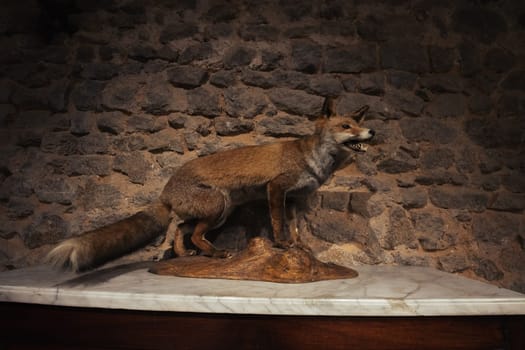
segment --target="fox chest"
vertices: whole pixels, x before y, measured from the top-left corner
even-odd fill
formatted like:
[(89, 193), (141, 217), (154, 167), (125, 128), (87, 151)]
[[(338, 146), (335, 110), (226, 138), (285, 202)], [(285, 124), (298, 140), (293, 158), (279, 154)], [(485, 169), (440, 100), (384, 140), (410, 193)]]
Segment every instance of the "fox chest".
[(333, 174), (335, 161), (332, 157), (325, 154), (320, 154), (314, 152), (312, 156), (305, 159), (303, 170), (298, 175), (297, 180), (293, 187), (288, 191), (292, 195), (303, 195), (311, 193), (317, 190), (321, 185), (327, 181), (329, 177)]
[(306, 172), (301, 173), (296, 182), (286, 193), (290, 196), (302, 196), (307, 195), (317, 190), (322, 184), (324, 180), (317, 177), (309, 172), (305, 171)]

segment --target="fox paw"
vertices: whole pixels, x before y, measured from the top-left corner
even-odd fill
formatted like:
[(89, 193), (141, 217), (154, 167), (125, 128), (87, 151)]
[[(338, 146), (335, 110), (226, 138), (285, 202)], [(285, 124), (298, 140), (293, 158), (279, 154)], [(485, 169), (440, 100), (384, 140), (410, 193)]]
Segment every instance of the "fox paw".
[(164, 249), (166, 250), (159, 249), (158, 252), (155, 253), (152, 258), (153, 261), (160, 261), (170, 259), (174, 257), (174, 254), (172, 249)]
[(292, 248), (295, 244), (295, 242), (289, 241), (278, 241), (274, 243), (274, 247), (282, 249), (288, 249)]
[(181, 252), (175, 252), (176, 256), (178, 257), (182, 257), (195, 256), (197, 253), (197, 251), (192, 249), (188, 249)]
[(233, 255), (229, 251), (225, 250), (215, 250), (211, 251), (205, 252), (203, 250), (202, 255), (214, 258), (223, 258), (228, 259), (232, 257)]
[(233, 257), (232, 253), (226, 250), (216, 250), (212, 255), (212, 257), (217, 258), (222, 258), (229, 259)]

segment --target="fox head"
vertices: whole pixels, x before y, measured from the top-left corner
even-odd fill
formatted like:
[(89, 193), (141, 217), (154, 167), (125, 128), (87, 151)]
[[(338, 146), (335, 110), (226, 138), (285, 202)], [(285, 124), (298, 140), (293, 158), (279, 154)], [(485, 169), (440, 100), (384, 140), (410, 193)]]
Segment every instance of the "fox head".
[(370, 106), (364, 106), (347, 116), (342, 116), (335, 113), (333, 107), (333, 102), (331, 99), (327, 99), (323, 108), (325, 116), (319, 122), (317, 131), (325, 133), (327, 137), (331, 137), (339, 147), (345, 150), (351, 150), (360, 152), (364, 152), (367, 150), (367, 146), (361, 142), (372, 139), (376, 132), (372, 129), (361, 127), (360, 124), (364, 120), (364, 116), (369, 107)]

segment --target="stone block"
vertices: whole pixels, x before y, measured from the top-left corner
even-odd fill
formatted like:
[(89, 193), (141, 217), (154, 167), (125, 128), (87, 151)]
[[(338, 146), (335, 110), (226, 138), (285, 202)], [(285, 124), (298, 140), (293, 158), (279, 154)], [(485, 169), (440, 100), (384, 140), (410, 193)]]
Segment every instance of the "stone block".
[(276, 137), (300, 137), (310, 135), (314, 132), (314, 124), (308, 120), (302, 117), (290, 115), (278, 115), (271, 117), (267, 117), (261, 120), (258, 125), (263, 128), (263, 134), (266, 135)]
[(280, 32), (279, 28), (266, 23), (250, 23), (243, 26), (239, 32), (240, 37), (244, 40), (249, 41), (268, 41), (273, 42), (277, 40)]
[(396, 174), (408, 172), (415, 170), (417, 166), (416, 162), (410, 159), (389, 158), (382, 161), (377, 166), (378, 170), (390, 174)]
[(169, 66), (169, 63), (163, 60), (157, 59), (146, 62), (143, 67), (143, 72), (148, 75), (151, 75), (157, 73), (161, 73), (166, 70)]
[(493, 106), (490, 96), (480, 93), (473, 93), (468, 101), (468, 105), (469, 111), (475, 114), (481, 115), (488, 114), (492, 110)]
[(525, 97), (519, 93), (511, 92), (504, 92), (500, 97), (497, 102), (497, 109), (498, 115), (503, 116), (511, 116), (522, 115), (525, 111)]
[(501, 280), (504, 276), (504, 274), (492, 260), (484, 258), (474, 258), (472, 260), (473, 264), (472, 269), (475, 274), (483, 278), (488, 281), (492, 281)]
[(415, 239), (415, 233), (411, 222), (406, 213), (402, 208), (395, 206), (389, 211), (389, 229), (383, 237), (378, 236), (378, 239), (382, 248), (391, 250), (401, 245), (411, 246)]
[(40, 202), (47, 203), (57, 203), (65, 205), (71, 205), (74, 199), (75, 199), (77, 190), (76, 186), (65, 178), (55, 177), (47, 177), (35, 183), (34, 190), (36, 195)]
[(254, 124), (252, 121), (229, 117), (218, 117), (214, 119), (214, 123), (217, 134), (221, 136), (230, 136), (242, 134), (247, 133), (253, 130)]
[(480, 50), (478, 45), (469, 41), (465, 41), (459, 45), (460, 64), (460, 68), (461, 72), (464, 76), (471, 76), (480, 71), (482, 67)]
[(66, 156), (72, 155), (95, 154), (103, 154), (109, 152), (110, 144), (107, 138), (102, 135), (92, 133), (82, 137), (75, 136), (69, 133), (59, 132), (55, 132), (51, 133), (47, 133), (43, 135), (41, 143), (41, 150), (46, 153), (53, 153)]
[(452, 48), (443, 47), (435, 46), (430, 46), (429, 51), (430, 58), (431, 64), (431, 71), (438, 73), (445, 73), (450, 71), (454, 66), (457, 56), (456, 51)]
[(226, 88), (223, 94), (224, 98), (225, 110), (227, 114), (233, 117), (237, 117), (252, 118), (262, 113), (266, 107), (268, 103), (266, 96), (261, 92), (255, 89), (236, 87)]
[(269, 73), (263, 72), (254, 71), (250, 69), (244, 69), (241, 74), (241, 81), (245, 84), (249, 86), (253, 86), (262, 88), (267, 89), (275, 86), (275, 82), (273, 77)]
[(309, 89), (307, 89), (317, 95), (337, 97), (342, 93), (343, 89), (341, 82), (337, 78), (330, 76), (324, 75), (320, 75), (322, 76), (317, 76), (313, 77), (310, 81)]
[(69, 235), (69, 225), (65, 220), (56, 214), (48, 213), (43, 213), (23, 230), (21, 234), (23, 240), (27, 247), (31, 249), (36, 248), (51, 242), (57, 242)]
[(402, 90), (394, 90), (385, 96), (385, 102), (390, 105), (390, 109), (394, 110), (398, 110), (403, 112), (409, 115), (419, 117), (422, 113), (423, 109), (425, 106), (425, 101), (414, 93)]
[(419, 79), (420, 86), (428, 89), (433, 92), (438, 93), (455, 93), (463, 91), (463, 82), (462, 78), (454, 75), (448, 74), (426, 74)]
[(82, 69), (80, 74), (82, 78), (86, 79), (99, 80), (109, 80), (118, 74), (118, 70), (117, 66), (111, 63), (102, 62), (100, 63), (86, 63), (82, 65)]
[(384, 82), (385, 78), (383, 73), (372, 73), (370, 74), (362, 74), (358, 83), (358, 91), (365, 94), (372, 95), (382, 95), (384, 92)]
[(9, 201), (7, 204), (7, 217), (11, 219), (23, 219), (33, 214), (34, 212), (35, 206), (32, 201), (25, 198), (22, 198), (14, 196), (9, 199)]
[(210, 83), (218, 87), (222, 88), (226, 88), (230, 86), (235, 85), (234, 84), (236, 80), (235, 74), (231, 71), (225, 70), (220, 70), (212, 75), (210, 78)]
[(337, 101), (335, 108), (336, 112), (340, 115), (349, 115), (368, 104), (369, 108), (367, 115), (369, 117), (373, 115), (377, 117), (378, 115), (380, 116), (389, 115), (388, 106), (382, 98), (378, 96), (374, 96), (355, 93), (346, 93), (341, 96)]
[(198, 116), (187, 116), (184, 121), (184, 127), (186, 131), (192, 131), (196, 132), (202, 136), (207, 136), (209, 135), (211, 131), (210, 130), (212, 122), (207, 118)]
[(483, 62), (485, 67), (489, 69), (499, 73), (508, 71), (514, 67), (515, 63), (515, 57), (511, 52), (506, 50), (502, 48), (491, 48), (486, 54)]
[(371, 44), (361, 44), (352, 46), (329, 48), (325, 50), (325, 61), (323, 69), (324, 72), (333, 73), (358, 73), (371, 71), (377, 68), (376, 51), (375, 45)]
[(127, 117), (124, 113), (120, 112), (106, 112), (98, 116), (96, 123), (98, 129), (102, 132), (111, 133), (109, 134), (118, 135), (122, 133), (126, 130), (127, 126), (126, 121)]
[(123, 111), (127, 113), (133, 112), (134, 106), (137, 100), (137, 95), (141, 87), (140, 81), (134, 78), (125, 78), (118, 78), (111, 80), (106, 86), (102, 98), (102, 104), (106, 109)]
[(515, 171), (511, 173), (503, 176), (502, 181), (505, 188), (514, 193), (525, 193), (525, 178), (521, 172)]
[(96, 180), (89, 180), (83, 188), (79, 189), (79, 201), (84, 210), (91, 210), (96, 209), (100, 210), (107, 209), (115, 210), (119, 205), (123, 199), (122, 193), (113, 185), (103, 183)]
[[(474, 40), (483, 42), (485, 44), (489, 44), (495, 41), (499, 35), (507, 32), (507, 24), (503, 16), (494, 10), (484, 7), (479, 6), (473, 7), (461, 7), (455, 11), (452, 17), (452, 25), (456, 32), (471, 36)], [(490, 23), (489, 27), (486, 23)]]
[(454, 245), (456, 241), (453, 232), (449, 232), (450, 228), (445, 228), (445, 222), (441, 217), (435, 216), (428, 212), (413, 212), (411, 216), (419, 243), (425, 251), (435, 251), (444, 250)]
[(175, 152), (180, 154), (184, 154), (184, 143), (182, 137), (180, 133), (173, 129), (164, 129), (154, 134), (150, 137), (146, 139), (145, 144), (148, 150), (152, 153), (156, 154), (166, 152)]
[(271, 82), (272, 86), (281, 87), (286, 87), (286, 88), (302, 90), (307, 89), (310, 85), (310, 80), (311, 76), (298, 71), (284, 70), (277, 70), (272, 72), (271, 77)]
[(416, 176), (415, 181), (418, 184), (427, 186), (434, 185), (442, 185), (449, 184), (457, 186), (463, 186), (468, 184), (469, 179), (466, 175), (444, 170), (437, 168), (439, 169), (433, 169), (430, 171), (423, 172), (422, 174)]
[(158, 82), (154, 82), (150, 83), (146, 90), (144, 98), (141, 104), (141, 108), (147, 113), (155, 115), (166, 115), (174, 111), (182, 111), (187, 104), (186, 97), (184, 94), (176, 93), (175, 89), (169, 83), (162, 81)]
[(413, 188), (409, 188), (401, 190), (401, 203), (404, 208), (408, 210), (418, 208), (422, 208), (427, 205), (428, 197), (426, 190), (416, 187)]
[(192, 89), (200, 86), (205, 83), (208, 77), (207, 71), (199, 67), (187, 66), (177, 66), (172, 68), (167, 71), (168, 81), (175, 86), (187, 89)]
[(455, 160), (454, 152), (447, 148), (434, 148), (425, 152), (421, 158), (421, 164), (423, 168), (428, 169), (443, 168), (448, 169), (454, 164)]
[(13, 174), (6, 177), (4, 181), (0, 185), (0, 199), (5, 201), (9, 199), (11, 196), (24, 197), (24, 198), (29, 197), (33, 194), (33, 189), (32, 185), (29, 180), (25, 177), (17, 174)]
[(505, 192), (496, 193), (496, 197), (489, 203), (488, 208), (494, 210), (512, 212), (523, 212), (525, 209), (525, 194), (517, 194)]
[(367, 192), (352, 192), (350, 199), (350, 210), (355, 213), (365, 218), (369, 218), (373, 216), (374, 212), (369, 205), (369, 201), (373, 193)]
[(466, 108), (466, 100), (464, 96), (460, 94), (456, 94), (445, 93), (436, 96), (430, 103), (426, 111), (431, 115), (435, 117), (441, 118), (448, 117), (460, 117), (464, 115)]
[(488, 196), (484, 192), (472, 189), (452, 187), (450, 186), (442, 186), (430, 189), (429, 193), (431, 202), (437, 207), (447, 209), (459, 209), (470, 210), (476, 212), (482, 212), (487, 208), (488, 202)]
[(318, 116), (322, 114), (322, 109), (324, 101), (322, 97), (309, 94), (303, 91), (283, 88), (277, 88), (269, 91), (268, 96), (277, 108), (288, 113), (304, 116)]
[(46, 100), (42, 94), (42, 89), (32, 89), (22, 86), (15, 85), (10, 93), (10, 99), (11, 103), (21, 108), (28, 109), (45, 109), (47, 106)]
[(467, 120), (465, 124), (465, 131), (472, 141), (486, 148), (504, 147), (508, 148), (513, 147), (520, 147), (525, 136), (525, 119), (512, 117), (507, 117), (505, 118), (492, 119), (486, 118), (476, 118)]
[(504, 89), (513, 90), (518, 90), (524, 93), (525, 89), (525, 70), (517, 70), (509, 73), (509, 75), (505, 78), (501, 84), (501, 85)]
[(255, 50), (244, 46), (240, 46), (236, 45), (229, 49), (224, 53), (223, 62), (224, 68), (231, 69), (243, 66), (248, 66), (254, 58), (256, 53)]
[(128, 154), (120, 154), (116, 156), (113, 165), (113, 169), (122, 173), (128, 176), (131, 182), (143, 185), (149, 172), (153, 169), (153, 164), (146, 158), (142, 152), (135, 151)]
[(213, 48), (211, 42), (205, 42), (194, 45), (191, 45), (185, 48), (180, 54), (177, 61), (181, 64), (188, 64), (194, 61), (200, 61), (205, 60), (211, 57), (213, 53)]
[(195, 115), (200, 115), (209, 117), (213, 117), (217, 116), (221, 114), (221, 108), (219, 98), (219, 94), (214, 90), (207, 88), (200, 87), (195, 89), (190, 90), (187, 92), (188, 108), (189, 113)]
[(281, 62), (283, 58), (283, 54), (282, 53), (271, 50), (262, 50), (261, 53), (261, 64), (257, 67), (259, 70), (266, 71), (270, 71), (275, 69), (279, 67)]
[(209, 20), (216, 23), (219, 22), (228, 22), (233, 20), (237, 18), (239, 13), (239, 8), (233, 4), (219, 3), (210, 7), (208, 11), (206, 12), (205, 17)]
[(297, 40), (292, 42), (292, 54), (291, 52), (292, 68), (302, 72), (311, 74), (316, 73), (319, 69), (321, 64), (322, 52), (321, 47), (316, 43), (312, 41), (308, 40)]
[(197, 34), (199, 30), (197, 25), (194, 23), (179, 22), (177, 23), (173, 23), (166, 26), (162, 29), (159, 39), (161, 43), (166, 44), (172, 41), (187, 38)]
[(397, 89), (404, 89), (411, 90), (414, 88), (418, 75), (413, 73), (409, 72), (394, 70), (388, 70), (386, 74), (387, 74), (387, 81), (389, 84)]
[(136, 114), (138, 115), (133, 115), (127, 118), (127, 129), (130, 131), (141, 131), (150, 133), (154, 133), (164, 129), (168, 126), (165, 118), (147, 115), (142, 115)]
[(128, 51), (127, 55), (131, 58), (138, 61), (143, 63), (148, 61), (159, 57), (156, 49), (152, 46), (148, 44), (144, 44), (140, 44), (131, 46)]
[(328, 242), (339, 244), (353, 242), (365, 242), (368, 231), (367, 220), (357, 215), (350, 215), (347, 213), (334, 210), (318, 210), (307, 215), (307, 221), (309, 224), (312, 234), (317, 237)]
[(416, 142), (427, 141), (436, 144), (446, 144), (450, 143), (456, 139), (457, 133), (454, 129), (443, 122), (430, 117), (423, 117), (419, 118), (402, 118), (400, 121), (400, 125), (402, 133), (409, 141)]
[(324, 209), (331, 209), (343, 212), (347, 211), (348, 209), (350, 198), (350, 193), (346, 191), (323, 191), (320, 193), (321, 197), (321, 207)]
[(89, 134), (94, 126), (95, 118), (94, 114), (87, 112), (81, 112), (77, 111), (70, 114), (70, 123), (71, 121), (70, 132), (75, 135), (80, 136)]
[(402, 14), (394, 14), (387, 10), (386, 12), (378, 11), (357, 21), (357, 31), (360, 36), (367, 40), (379, 41), (381, 42), (401, 38), (410, 38), (414, 40), (420, 40), (424, 34), (426, 29), (424, 25), (420, 22), (418, 22), (415, 16)]
[(111, 156), (99, 155), (84, 155), (82, 156), (70, 156), (65, 160), (64, 171), (68, 176), (88, 175), (109, 176), (112, 172), (113, 160)]
[(74, 86), (71, 92), (70, 97), (73, 103), (78, 110), (85, 111), (101, 111), (102, 107), (101, 106), (103, 91), (107, 83), (92, 80), (88, 80), (78, 84)]
[(380, 51), (381, 65), (384, 68), (389, 69), (393, 69), (410, 72), (419, 73), (424, 73), (429, 71), (429, 62), (426, 51), (424, 47), (416, 43), (404, 41), (392, 41), (382, 44)]
[(516, 228), (520, 226), (520, 214), (503, 213), (503, 212), (488, 211), (488, 212), (474, 216), (472, 222), (472, 233), (475, 239), (479, 242), (485, 242), (499, 245), (503, 244), (503, 242), (514, 239), (517, 234)]
[(453, 253), (454, 254), (449, 254), (439, 257), (438, 262), (438, 267), (442, 270), (451, 273), (455, 273), (464, 271), (471, 267), (471, 263), (469, 261), (467, 257)]

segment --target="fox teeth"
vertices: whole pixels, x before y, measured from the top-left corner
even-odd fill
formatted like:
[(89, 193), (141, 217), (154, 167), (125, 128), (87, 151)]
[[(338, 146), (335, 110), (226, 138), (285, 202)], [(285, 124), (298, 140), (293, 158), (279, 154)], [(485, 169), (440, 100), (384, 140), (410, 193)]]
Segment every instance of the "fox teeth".
[(366, 152), (368, 148), (368, 146), (362, 143), (357, 143), (353, 144), (350, 144), (349, 147), (355, 151)]

